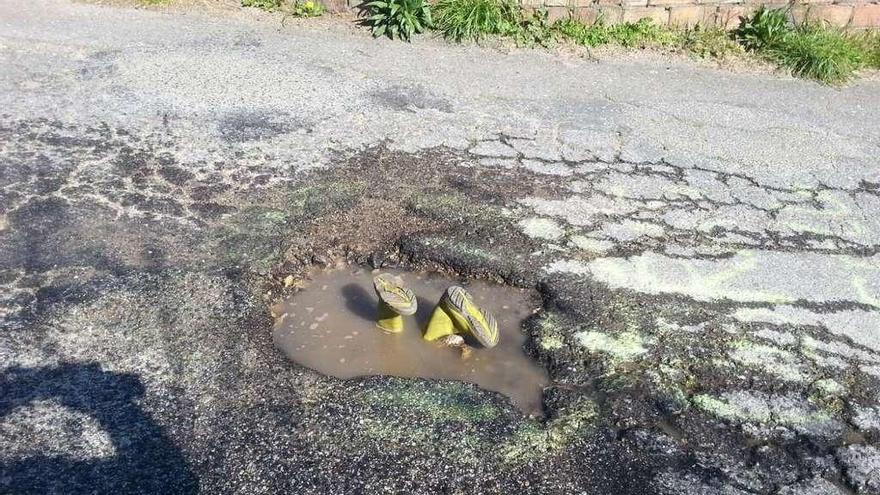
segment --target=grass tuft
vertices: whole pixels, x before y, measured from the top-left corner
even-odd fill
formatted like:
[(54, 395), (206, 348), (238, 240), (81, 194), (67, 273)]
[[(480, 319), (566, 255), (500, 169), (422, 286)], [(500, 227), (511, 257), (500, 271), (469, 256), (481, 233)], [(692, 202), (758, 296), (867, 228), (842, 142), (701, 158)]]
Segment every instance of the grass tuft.
[(740, 25), (735, 32), (736, 39), (747, 49), (774, 61), (791, 72), (795, 76), (814, 79), (827, 84), (839, 84), (850, 80), (861, 67), (878, 67), (880, 60), (880, 35), (873, 33), (853, 34), (829, 27), (824, 24), (806, 22), (796, 26), (791, 21), (788, 11), (783, 9), (768, 9), (761, 7), (751, 15), (740, 18)]
[(791, 32), (778, 44), (768, 50), (770, 57), (774, 59), (782, 66), (787, 68), (796, 76), (814, 79), (829, 84), (837, 84), (845, 82), (853, 77), (856, 71), (864, 65), (865, 55), (859, 45), (851, 38), (839, 31), (819, 26), (804, 26)]
[(653, 47), (669, 46), (677, 42), (677, 35), (673, 31), (661, 27), (655, 24), (649, 19), (642, 19), (634, 23), (630, 22), (612, 25), (606, 25), (600, 20), (589, 26), (572, 19), (558, 21), (555, 25), (556, 29), (565, 37), (578, 44), (591, 47), (609, 44), (614, 44), (629, 48), (655, 46)]
[(856, 44), (858, 44), (864, 55), (864, 63), (869, 67), (876, 69), (880, 69), (880, 30), (873, 30), (854, 35), (853, 39)]
[(512, 33), (518, 23), (518, 7), (509, 1), (487, 0), (439, 0), (433, 8), (435, 13), (435, 27), (442, 32), (443, 36), (458, 42), (469, 40), (477, 41), (489, 35)]

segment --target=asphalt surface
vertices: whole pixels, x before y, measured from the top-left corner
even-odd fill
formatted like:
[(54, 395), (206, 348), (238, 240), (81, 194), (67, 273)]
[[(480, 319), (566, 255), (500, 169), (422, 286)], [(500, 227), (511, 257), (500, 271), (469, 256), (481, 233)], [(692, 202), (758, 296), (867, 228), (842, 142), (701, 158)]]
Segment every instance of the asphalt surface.
[[(295, 22), (280, 28), (278, 19), (256, 14), (134, 10), (69, 2), (0, 2), (0, 493), (388, 493), (877, 494), (880, 485), (880, 83), (867, 79), (839, 89), (779, 75), (724, 71), (653, 53), (596, 61), (566, 51), (498, 50), (422, 38), (411, 44), (377, 39), (336, 21)], [(543, 307), (525, 326), (528, 353), (549, 370), (553, 383), (544, 394), (545, 418), (527, 418), (502, 396), (455, 382), (386, 378), (336, 380), (288, 363), (272, 344), (269, 303), (294, 290), (281, 281), (337, 259), (372, 265), (441, 270), (533, 288)]]

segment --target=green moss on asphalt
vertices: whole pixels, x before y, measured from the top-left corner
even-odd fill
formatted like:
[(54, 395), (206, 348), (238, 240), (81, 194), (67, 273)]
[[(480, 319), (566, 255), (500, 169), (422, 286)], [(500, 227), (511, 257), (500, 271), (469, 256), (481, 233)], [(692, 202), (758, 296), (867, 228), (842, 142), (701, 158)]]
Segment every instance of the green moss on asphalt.
[(464, 242), (451, 239), (446, 239), (438, 237), (428, 237), (423, 240), (423, 245), (449, 252), (459, 257), (463, 256), (480, 261), (495, 262), (502, 260), (497, 255), (481, 247)]
[(420, 382), (395, 382), (379, 389), (365, 391), (363, 398), (364, 402), (372, 406), (384, 409), (402, 409), (438, 421), (476, 422), (494, 420), (501, 414), (497, 406), (482, 402), (479, 396), (467, 385), (459, 383), (435, 383), (430, 385)]
[(689, 394), (697, 385), (696, 378), (689, 370), (686, 361), (678, 358), (670, 358), (656, 366), (646, 369), (645, 373), (652, 383), (667, 408), (677, 410), (684, 410), (690, 406), (688, 398)]
[(626, 332), (616, 335), (612, 335), (604, 332), (594, 331), (583, 331), (574, 336), (580, 344), (592, 353), (600, 353), (608, 356), (612, 362), (616, 364), (635, 360), (644, 354), (648, 352), (648, 341), (640, 334), (633, 332)]
[(562, 451), (577, 439), (583, 436), (593, 425), (598, 413), (596, 405), (588, 399), (582, 399), (574, 405), (561, 412), (559, 416), (543, 425), (535, 421), (529, 421), (520, 426), (510, 439), (500, 446), (499, 452), (501, 461), (506, 465), (526, 463), (541, 459)]
[(557, 351), (561, 349), (565, 346), (565, 341), (562, 333), (559, 327), (560, 325), (559, 317), (554, 313), (544, 313), (536, 326), (533, 338), (541, 349), (545, 351)]
[(692, 399), (693, 405), (705, 412), (722, 419), (733, 421), (758, 423), (764, 425), (778, 425), (790, 427), (794, 427), (826, 422), (832, 417), (826, 411), (818, 410), (811, 411), (792, 408), (775, 411), (768, 408), (757, 408), (745, 403), (731, 401), (723, 398), (707, 394), (697, 394)]
[(846, 407), (846, 403), (845, 398), (848, 391), (847, 387), (835, 380), (830, 378), (825, 378), (817, 380), (811, 384), (811, 392), (809, 396), (809, 400), (820, 409), (833, 416), (843, 413)]
[(409, 208), (415, 212), (434, 220), (449, 222), (455, 222), (482, 225), (492, 225), (504, 218), (502, 209), (491, 205), (481, 204), (462, 194), (452, 192), (436, 194), (425, 192), (418, 192), (413, 194), (408, 198), (406, 203)]
[(291, 216), (301, 219), (315, 218), (331, 211), (344, 209), (353, 206), (366, 190), (367, 186), (363, 182), (351, 181), (339, 181), (302, 187), (294, 190), (287, 196), (285, 207)]
[(753, 342), (743, 339), (732, 343), (729, 354), (730, 358), (735, 362), (743, 366), (770, 374), (786, 381), (797, 382), (803, 382), (809, 377), (802, 361), (796, 354), (781, 348)]

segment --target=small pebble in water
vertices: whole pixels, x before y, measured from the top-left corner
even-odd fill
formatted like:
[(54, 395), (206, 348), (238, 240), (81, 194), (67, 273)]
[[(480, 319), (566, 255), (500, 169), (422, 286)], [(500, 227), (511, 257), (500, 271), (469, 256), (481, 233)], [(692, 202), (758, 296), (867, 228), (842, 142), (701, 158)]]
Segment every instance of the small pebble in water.
[(310, 331), (311, 330), (315, 330), (314, 329), (318, 328), (319, 324), (318, 323), (314, 323), (309, 326)]

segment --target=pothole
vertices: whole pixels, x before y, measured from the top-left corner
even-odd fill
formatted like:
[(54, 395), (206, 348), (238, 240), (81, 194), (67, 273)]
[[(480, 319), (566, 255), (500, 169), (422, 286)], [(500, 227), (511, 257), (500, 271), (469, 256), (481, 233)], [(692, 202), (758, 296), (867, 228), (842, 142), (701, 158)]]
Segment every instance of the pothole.
[[(479, 281), (464, 281), (433, 273), (406, 272), (395, 270), (380, 271), (400, 276), (418, 297), (418, 312), (410, 317), (404, 317), (404, 331), (394, 334), (385, 333), (376, 327), (377, 299), (371, 280), (378, 271), (346, 266), (327, 270), (314, 269), (303, 283), (303, 289), (274, 306), (273, 311), (278, 316), (273, 332), (275, 344), (293, 361), (321, 373), (344, 379), (370, 375), (456, 380), (475, 384), (482, 388), (504, 394), (524, 413), (542, 415), (542, 391), (550, 382), (547, 371), (529, 358), (522, 349), (526, 338), (521, 329), (522, 323), (538, 305), (527, 290)], [(460, 350), (424, 340), (422, 334), (435, 305), (449, 285), (464, 285), (480, 306), (494, 314), (498, 321), (500, 338), (498, 345), (490, 349), (469, 341), (474, 347), (466, 358)]]

